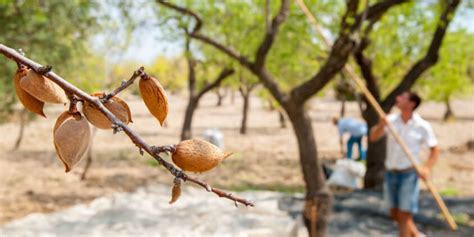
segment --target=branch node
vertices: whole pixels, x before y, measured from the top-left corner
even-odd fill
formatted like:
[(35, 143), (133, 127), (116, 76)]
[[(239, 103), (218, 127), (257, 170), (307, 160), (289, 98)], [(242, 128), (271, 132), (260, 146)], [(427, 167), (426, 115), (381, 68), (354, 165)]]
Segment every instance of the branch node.
[(174, 178), (178, 178), (184, 181), (186, 181), (187, 177), (185, 173), (182, 171), (171, 165), (169, 168), (170, 172), (176, 177)]
[(213, 191), (212, 190), (212, 187), (208, 184), (206, 184), (205, 189), (209, 192)]
[(108, 101), (110, 99), (115, 96), (119, 93), (124, 90), (128, 87), (133, 84), (135, 80), (139, 77), (144, 77), (142, 76), (147, 74), (144, 72), (144, 68), (142, 65), (139, 69), (135, 70), (129, 80), (122, 80), (120, 86), (115, 89), (111, 92), (104, 95), (102, 99), (101, 97), (101, 102), (104, 103)]
[(115, 134), (119, 132), (123, 131), (123, 129), (120, 124), (116, 123), (114, 123), (112, 124), (113, 134)]
[(76, 95), (68, 93), (70, 94), (67, 95), (70, 102), (68, 110), (69, 113), (74, 114), (72, 113), (76, 113), (78, 112), (77, 107), (78, 97)]
[(52, 66), (50, 65), (45, 65), (47, 66), (42, 66), (37, 69), (36, 72), (42, 75), (43, 75), (51, 71), (52, 70)]
[(182, 179), (178, 177), (175, 177), (173, 181), (174, 185), (181, 185), (182, 181)]
[(176, 146), (174, 145), (167, 145), (163, 146), (151, 146), (151, 151), (156, 154), (159, 155), (161, 153), (166, 152), (168, 154), (173, 154), (176, 150)]

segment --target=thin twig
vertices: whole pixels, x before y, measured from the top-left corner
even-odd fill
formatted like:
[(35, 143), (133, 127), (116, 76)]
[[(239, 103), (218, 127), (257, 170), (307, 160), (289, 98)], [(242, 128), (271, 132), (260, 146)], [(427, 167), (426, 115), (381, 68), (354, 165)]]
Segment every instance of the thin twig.
[(144, 70), (144, 68), (143, 66), (138, 69), (139, 70), (134, 71), (134, 72), (128, 81), (122, 81), (121, 85), (115, 89), (111, 92), (107, 94), (102, 98), (102, 102), (104, 102), (108, 100), (119, 93), (124, 90), (128, 87), (133, 84), (135, 80), (139, 77), (148, 77)]
[(44, 67), (40, 64), (20, 54), (13, 49), (1, 44), (0, 45), (0, 53), (12, 60), (27, 66), (28, 67), (37, 72), (41, 71), (45, 73), (43, 75), (58, 85), (68, 94), (72, 94), (85, 101), (93, 105), (107, 117), (112, 123), (114, 127), (125, 132), (125, 133), (137, 147), (138, 147), (149, 154), (163, 166), (173, 175), (178, 178), (194, 183), (204, 188), (209, 191), (213, 192), (220, 197), (226, 198), (243, 204), (246, 206), (254, 206), (254, 204), (242, 198), (233, 195), (217, 188), (213, 188), (205, 182), (189, 176), (185, 173), (177, 168), (172, 164), (163, 159), (155, 149), (144, 141), (140, 136), (121, 121), (105, 107), (102, 101), (98, 98), (92, 96), (81, 90), (50, 70), (43, 70), (49, 67)]

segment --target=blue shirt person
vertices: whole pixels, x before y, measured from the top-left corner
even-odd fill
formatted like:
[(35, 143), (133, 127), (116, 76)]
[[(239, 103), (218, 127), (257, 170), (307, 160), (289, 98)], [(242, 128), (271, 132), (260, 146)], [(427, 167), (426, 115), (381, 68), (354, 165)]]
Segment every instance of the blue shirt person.
[(366, 123), (357, 120), (352, 118), (333, 118), (333, 122), (338, 128), (340, 140), (341, 152), (342, 150), (343, 142), (342, 137), (344, 134), (349, 133), (350, 137), (347, 143), (347, 152), (346, 157), (352, 160), (353, 148), (354, 144), (357, 144), (361, 160), (365, 160), (365, 153), (366, 155), (365, 149), (362, 148), (362, 138), (367, 135), (368, 129)]

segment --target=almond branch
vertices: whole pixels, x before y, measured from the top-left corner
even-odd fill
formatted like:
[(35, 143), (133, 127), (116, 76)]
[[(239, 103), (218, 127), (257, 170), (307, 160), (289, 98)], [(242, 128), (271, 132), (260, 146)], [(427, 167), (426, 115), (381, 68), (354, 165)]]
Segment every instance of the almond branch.
[[(77, 97), (92, 104), (112, 122), (115, 131), (124, 131), (134, 144), (142, 150), (147, 152), (150, 155), (169, 171), (172, 175), (185, 181), (189, 181), (198, 185), (206, 189), (207, 191), (212, 192), (221, 197), (233, 200), (235, 204), (240, 203), (246, 206), (254, 206), (254, 204), (243, 198), (238, 197), (219, 189), (211, 187), (210, 185), (203, 181), (189, 176), (185, 173), (177, 168), (172, 164), (163, 159), (160, 155), (160, 152), (170, 151), (169, 146), (164, 146), (169, 148), (161, 150), (147, 144), (140, 136), (121, 121), (105, 107), (103, 103), (99, 98), (91, 96), (73, 85), (52, 71), (50, 66), (45, 67), (38, 63), (24, 56), (14, 50), (0, 43), (0, 53), (17, 63), (24, 65), (41, 74), (60, 86), (66, 93)], [(130, 83), (124, 83), (118, 88), (111, 93), (118, 93), (130, 85), (139, 75), (144, 75), (144, 70), (140, 69), (136, 70), (129, 81)]]
[(122, 81), (121, 85), (111, 92), (105, 95), (102, 99), (103, 103), (104, 102), (108, 100), (119, 93), (124, 90), (128, 87), (133, 84), (135, 80), (139, 77), (148, 77), (144, 70), (144, 68), (143, 66), (136, 70), (135, 70), (131, 77), (128, 81)]

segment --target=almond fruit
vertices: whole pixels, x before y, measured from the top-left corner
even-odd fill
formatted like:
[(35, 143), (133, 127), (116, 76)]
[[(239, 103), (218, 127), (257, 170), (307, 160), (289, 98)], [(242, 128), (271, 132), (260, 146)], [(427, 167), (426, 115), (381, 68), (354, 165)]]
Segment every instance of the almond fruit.
[(68, 172), (77, 164), (87, 151), (90, 144), (91, 134), (88, 121), (79, 113), (71, 114), (67, 111), (64, 111), (58, 118), (53, 130), (55, 150), (65, 167), (65, 172)]
[(204, 172), (209, 170), (213, 168), (219, 164), (223, 160), (231, 155), (233, 153), (224, 153), (221, 149), (210, 143), (206, 141), (199, 139), (188, 139), (190, 140), (185, 140), (176, 145), (176, 151), (172, 155), (172, 159), (174, 163), (184, 171), (199, 172)]
[[(111, 112), (120, 120), (124, 123), (128, 125), (132, 121), (131, 116), (131, 112), (128, 105), (121, 99), (114, 96), (108, 100), (104, 103), (105, 107)], [(89, 121), (92, 124), (96, 127), (102, 129), (112, 129), (112, 124), (106, 116), (101, 112), (92, 104), (85, 102), (83, 108), (83, 112), (86, 117)], [(104, 93), (95, 93), (91, 95), (100, 98), (104, 96)]]
[(67, 102), (67, 98), (62, 88), (52, 81), (39, 74), (32, 70), (28, 70), (26, 75), (20, 82), (20, 86), (31, 95), (41, 101), (49, 103), (59, 103), (59, 104)]
[(156, 78), (150, 77), (142, 77), (139, 82), (139, 87), (140, 93), (145, 104), (151, 114), (159, 120), (161, 127), (166, 119), (168, 112), (168, 99), (166, 93), (164, 89), (161, 85)]
[(23, 105), (25, 108), (34, 113), (44, 117), (46, 118), (46, 116), (43, 111), (44, 103), (28, 93), (20, 86), (21, 80), (25, 77), (27, 73), (27, 69), (23, 67), (16, 71), (14, 78), (14, 84), (16, 92), (16, 94), (19, 100)]

